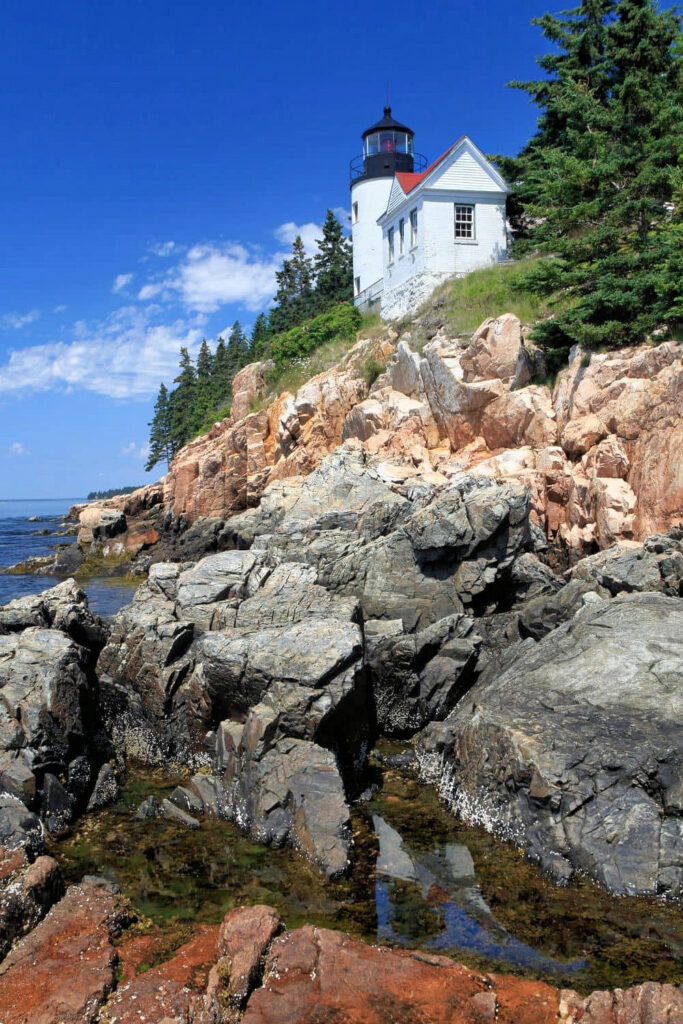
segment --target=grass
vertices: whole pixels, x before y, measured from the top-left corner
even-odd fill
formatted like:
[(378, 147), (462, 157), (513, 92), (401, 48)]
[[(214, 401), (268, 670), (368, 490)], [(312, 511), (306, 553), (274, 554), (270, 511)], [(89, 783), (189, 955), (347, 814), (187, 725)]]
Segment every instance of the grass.
[(507, 312), (514, 314), (524, 323), (532, 323), (560, 310), (559, 305), (551, 304), (523, 286), (522, 281), (529, 269), (530, 260), (495, 266), (472, 272), (464, 277), (449, 280), (437, 289), (421, 312), (423, 314), (436, 306), (443, 317), (446, 326), (453, 335), (470, 335), (486, 318), (499, 316)]
[[(287, 391), (293, 394), (305, 383), (313, 377), (329, 369), (339, 363), (356, 341), (355, 337), (350, 341), (342, 339), (335, 339), (321, 346), (308, 356), (300, 358), (279, 369), (275, 367), (266, 374), (268, 392), (250, 404), (250, 412), (257, 412), (268, 406), (281, 392)], [(361, 329), (360, 336), (366, 336)]]

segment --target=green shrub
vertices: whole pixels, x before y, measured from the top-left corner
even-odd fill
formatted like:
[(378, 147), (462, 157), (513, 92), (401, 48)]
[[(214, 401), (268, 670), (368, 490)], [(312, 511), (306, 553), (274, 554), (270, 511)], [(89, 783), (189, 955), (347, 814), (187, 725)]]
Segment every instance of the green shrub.
[(387, 360), (382, 360), (373, 354), (366, 358), (362, 365), (361, 372), (363, 378), (369, 390), (380, 375), (386, 370)]
[(323, 345), (336, 339), (352, 342), (363, 318), (355, 307), (344, 302), (326, 312), (273, 338), (270, 345), (270, 356), (280, 371), (288, 362), (305, 357)]

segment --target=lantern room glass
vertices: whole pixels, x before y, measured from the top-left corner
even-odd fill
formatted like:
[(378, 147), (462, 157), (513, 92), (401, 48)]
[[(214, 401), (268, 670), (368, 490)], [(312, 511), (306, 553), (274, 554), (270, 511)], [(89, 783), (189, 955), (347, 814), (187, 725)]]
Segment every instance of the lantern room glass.
[(364, 157), (376, 155), (380, 153), (391, 153), (395, 152), (413, 155), (413, 135), (400, 131), (388, 131), (374, 132), (366, 137), (364, 143)]

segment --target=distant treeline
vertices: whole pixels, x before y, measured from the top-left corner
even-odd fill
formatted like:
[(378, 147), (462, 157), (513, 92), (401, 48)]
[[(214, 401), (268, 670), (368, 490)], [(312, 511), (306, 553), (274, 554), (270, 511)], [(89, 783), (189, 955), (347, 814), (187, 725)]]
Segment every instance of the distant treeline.
[(136, 485), (134, 486), (129, 486), (104, 490), (90, 491), (87, 495), (87, 500), (106, 499), (122, 495), (129, 494), (138, 489), (141, 485)]
[[(338, 321), (341, 330), (349, 330), (348, 315), (333, 312), (341, 303), (352, 314), (352, 256), (350, 240), (343, 235), (342, 226), (332, 211), (328, 210), (314, 259), (307, 257), (301, 237), (295, 238), (290, 257), (284, 261), (276, 276), (278, 287), (273, 307), (257, 316), (250, 337), (244, 331), (239, 321), (235, 321), (227, 340), (219, 336), (214, 352), (204, 339), (194, 363), (186, 347), (180, 349), (179, 371), (170, 390), (162, 383), (155, 404), (149, 439), (150, 454), (145, 468), (148, 472), (161, 461), (169, 463), (179, 448), (229, 414), (232, 398), (232, 381), (237, 372), (250, 362), (272, 358), (280, 365), (301, 355), (329, 333)], [(284, 335), (308, 321), (315, 322), (312, 331), (302, 331), (302, 340), (289, 337), (284, 345), (281, 340)], [(331, 315), (334, 324), (326, 323)]]

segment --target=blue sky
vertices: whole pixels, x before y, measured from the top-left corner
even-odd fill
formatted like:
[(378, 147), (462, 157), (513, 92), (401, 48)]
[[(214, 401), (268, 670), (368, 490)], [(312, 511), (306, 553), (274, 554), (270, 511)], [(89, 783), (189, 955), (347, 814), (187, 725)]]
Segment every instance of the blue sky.
[(568, 5), (540, 0), (425, 0), (420, 4), (381, 0), (364, 4), (304, 2), (235, 4), (221, 0), (121, 0), (115, 5), (82, 0), (3, 0), (0, 40), (2, 151), (0, 173), (0, 497), (78, 497), (89, 490), (143, 482), (161, 475), (143, 473), (148, 420), (160, 381), (173, 381), (180, 344), (195, 350), (204, 335), (212, 341), (238, 317), (247, 329), (272, 296), (275, 272), (298, 230), (312, 246), (327, 206), (343, 213), (348, 207), (348, 160), (360, 151), (360, 132), (381, 116), (387, 82), (394, 114), (415, 129), (417, 150), (434, 159), (459, 135), (467, 132), (484, 151), (516, 153), (535, 128), (535, 111), (523, 94), (505, 87), (510, 79), (535, 77), (535, 58), (546, 46), (530, 18)]

